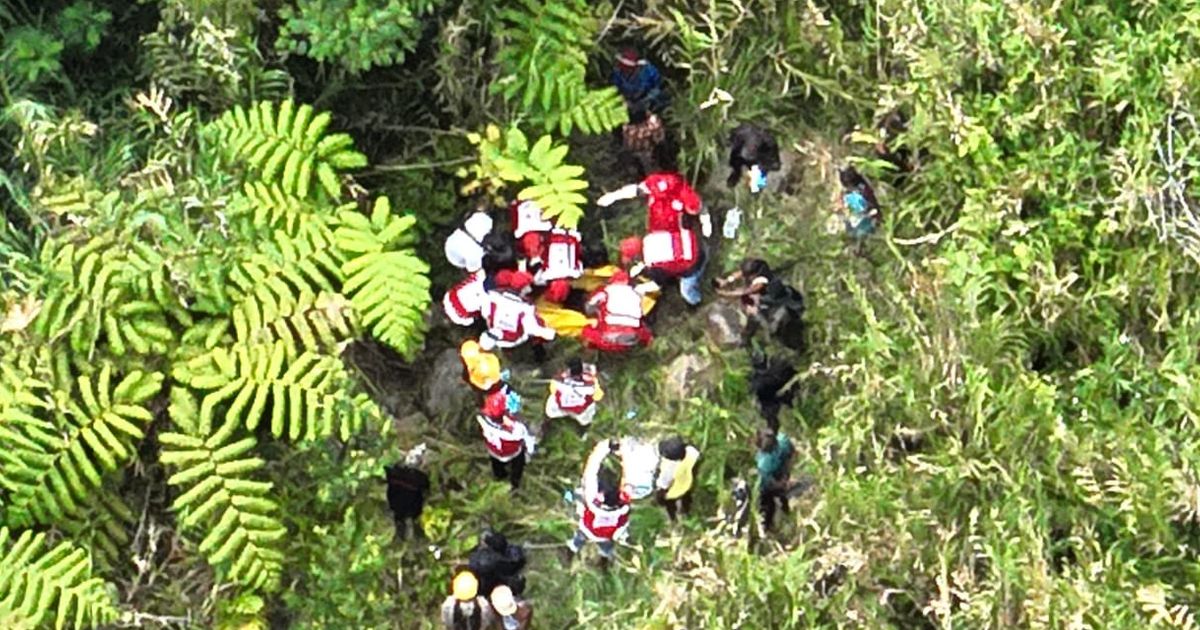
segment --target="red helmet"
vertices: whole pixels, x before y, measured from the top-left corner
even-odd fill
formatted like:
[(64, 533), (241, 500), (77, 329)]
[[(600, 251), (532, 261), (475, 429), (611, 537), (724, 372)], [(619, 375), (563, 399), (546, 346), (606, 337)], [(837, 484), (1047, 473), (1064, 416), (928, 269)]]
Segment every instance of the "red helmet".
[(610, 281), (611, 283), (622, 284), (628, 284), (630, 280), (629, 274), (623, 270), (618, 270), (611, 276)]
[(633, 236), (622, 240), (619, 245), (619, 249), (622, 263), (626, 264), (632, 260), (641, 256), (642, 250), (642, 246), (641, 237)]
[(514, 273), (512, 270), (504, 269), (497, 272), (495, 276), (495, 285), (499, 288), (511, 288), (513, 284), (513, 277)]
[(631, 67), (635, 67), (639, 64), (640, 58), (636, 50), (632, 48), (626, 48), (618, 55), (617, 60), (618, 63), (624, 66)]
[(506, 409), (506, 394), (503, 387), (501, 387), (486, 395), (481, 411), (485, 417), (495, 420), (499, 420), (504, 416)]
[(511, 273), (508, 286), (519, 291), (527, 288), (533, 283), (533, 276), (527, 272), (521, 271), (515, 271)]

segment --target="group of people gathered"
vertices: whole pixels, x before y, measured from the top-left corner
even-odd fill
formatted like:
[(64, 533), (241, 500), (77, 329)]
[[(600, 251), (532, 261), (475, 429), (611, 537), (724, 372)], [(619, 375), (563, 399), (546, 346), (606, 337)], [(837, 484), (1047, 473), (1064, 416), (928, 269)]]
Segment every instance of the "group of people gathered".
[[(446, 258), (464, 274), (442, 297), (446, 319), (473, 332), (459, 345), (463, 382), (477, 393), (476, 420), (494, 477), (519, 492), (526, 469), (553, 422), (568, 417), (586, 429), (593, 421), (605, 394), (597, 365), (571, 357), (550, 380), (537, 426), (525, 421), (525, 397), (519, 394), (501, 360), (528, 346), (537, 364), (546, 362), (545, 344), (563, 336), (577, 338), (583, 347), (604, 354), (627, 353), (651, 344), (654, 338), (650, 315), (666, 286), (676, 285), (686, 308), (700, 305), (713, 223), (698, 193), (680, 172), (664, 169), (656, 155), (666, 133), (661, 117), (668, 101), (658, 69), (629, 49), (618, 56), (612, 79), (630, 107), (630, 121), (619, 135), (627, 155), (639, 171), (640, 180), (602, 195), (595, 203), (602, 208), (625, 200), (644, 199), (646, 210), (645, 232), (620, 239), (617, 264), (611, 263), (603, 243), (549, 217), (532, 201), (516, 200), (499, 212), (483, 206), (465, 218), (444, 243)], [(588, 543), (595, 543), (605, 569), (628, 534), (633, 502), (652, 496), (673, 522), (689, 510), (701, 450), (678, 434), (651, 439), (629, 436), (599, 439), (586, 458), (578, 487), (565, 496), (576, 508), (576, 531), (566, 543), (566, 560), (572, 561)], [(489, 529), (464, 565), (457, 567), (441, 615), (447, 629), (528, 628), (534, 611), (524, 596), (525, 550)], [(790, 389), (796, 373), (790, 363), (753, 351), (751, 388), (766, 424), (756, 435), (759, 509), (765, 531), (799, 488), (789, 480), (795, 450), (788, 436), (779, 430), (779, 410), (793, 400)], [(804, 297), (762, 259), (747, 259), (731, 274), (713, 280), (712, 289), (724, 299), (737, 300), (750, 322), (742, 338), (746, 346), (758, 331), (796, 352), (804, 351)], [(754, 124), (741, 124), (730, 133), (730, 188), (746, 183), (753, 194), (764, 190), (768, 174), (781, 168), (779, 147), (772, 135)], [(419, 518), (430, 481), (421, 470), (425, 448), (417, 447), (404, 462), (387, 468), (388, 494), (399, 537), (421, 533)], [(850, 169), (842, 176), (848, 232), (864, 238), (878, 222), (878, 206), (868, 183)], [(733, 493), (744, 522), (749, 493), (743, 484)]]

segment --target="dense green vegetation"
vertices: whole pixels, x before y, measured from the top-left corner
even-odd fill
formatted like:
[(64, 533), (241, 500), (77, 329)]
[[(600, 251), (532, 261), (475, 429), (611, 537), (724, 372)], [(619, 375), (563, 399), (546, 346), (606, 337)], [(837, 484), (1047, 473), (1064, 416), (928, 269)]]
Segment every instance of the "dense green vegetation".
[[(1098, 628), (1195, 627), (1200, 540), (1200, 460), (1197, 456), (1200, 226), (1190, 188), (1200, 144), (1193, 108), (1200, 95), (1200, 9), (1191, 2), (1031, 0), (571, 0), (8, 0), (0, 5), (0, 616), (3, 627), (432, 627), (452, 570), (487, 523), (535, 546), (529, 579), (538, 627), (669, 628)], [(554, 433), (531, 463), (523, 495), (491, 481), (468, 408), (432, 414), (427, 385), (438, 356), (464, 334), (430, 314), (430, 300), (458, 276), (441, 258), (441, 241), (477, 192), (498, 198), (531, 197), (610, 244), (642, 225), (641, 211), (598, 210), (590, 201), (630, 179), (608, 136), (626, 117), (606, 79), (613, 53), (634, 43), (663, 68), (673, 97), (667, 118), (685, 171), (713, 210), (750, 206), (741, 238), (720, 244), (710, 274), (750, 253), (784, 265), (807, 298), (810, 336), (795, 407), (782, 417), (799, 450), (797, 469), (815, 482), (775, 534), (737, 543), (713, 523), (729, 504), (729, 480), (752, 470), (750, 438), (758, 421), (747, 391), (747, 353), (702, 344), (704, 321), (667, 299), (652, 348), (630, 358), (600, 361), (609, 394), (588, 440), (566, 427)], [(695, 513), (674, 529), (653, 505), (636, 506), (630, 542), (612, 573), (562, 564), (555, 549), (575, 528), (562, 498), (599, 433), (683, 433), (704, 451)], [(727, 191), (719, 164), (729, 128), (748, 119), (773, 129), (790, 155), (783, 185), (750, 202)], [(435, 491), (426, 515), (429, 544), (393, 543), (381, 469), (418, 441), (429, 442)], [(837, 195), (836, 168), (851, 162), (876, 183), (886, 222), (861, 257), (825, 227)], [(888, 146), (908, 149), (916, 169), (901, 175), (874, 154), (880, 119), (897, 110), (909, 124)], [(688, 393), (671, 392), (666, 366), (687, 353), (705, 367)], [(536, 410), (546, 375), (517, 360), (514, 381)], [(576, 354), (575, 342), (560, 341), (551, 360)]]

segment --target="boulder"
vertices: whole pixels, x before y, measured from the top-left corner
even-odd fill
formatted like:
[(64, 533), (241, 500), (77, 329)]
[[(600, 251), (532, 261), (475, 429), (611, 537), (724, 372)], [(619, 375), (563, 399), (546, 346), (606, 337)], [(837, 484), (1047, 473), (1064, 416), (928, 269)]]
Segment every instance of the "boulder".
[(662, 381), (663, 394), (670, 400), (682, 400), (687, 399), (706, 387), (705, 373), (710, 367), (709, 361), (695, 354), (684, 354), (677, 357), (667, 366), (665, 375)]
[(720, 348), (731, 348), (738, 347), (742, 342), (742, 336), (748, 323), (746, 315), (734, 304), (728, 301), (718, 301), (710, 304), (702, 310), (705, 323), (706, 335), (710, 342)]
[(474, 397), (472, 388), (462, 381), (462, 365), (457, 348), (447, 348), (437, 355), (424, 383), (424, 406), (430, 416), (436, 418), (457, 414), (472, 404)]

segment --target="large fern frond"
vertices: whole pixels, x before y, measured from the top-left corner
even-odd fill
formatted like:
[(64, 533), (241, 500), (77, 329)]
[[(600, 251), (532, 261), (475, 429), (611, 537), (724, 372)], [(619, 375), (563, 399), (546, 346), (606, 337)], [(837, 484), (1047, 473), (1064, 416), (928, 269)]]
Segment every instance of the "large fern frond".
[(346, 440), (369, 420), (377, 421), (381, 413), (365, 394), (350, 396), (354, 384), (340, 358), (305, 351), (288, 363), (286, 343), (277, 341), (269, 344), (238, 344), (232, 351), (219, 347), (176, 367), (174, 373), (176, 380), (204, 393), (198, 412), (197, 435), (208, 435), (219, 413), (228, 419), (239, 421), (250, 431), (256, 430), (269, 408), (271, 435), (294, 440), (312, 440), (337, 435)]
[(500, 11), (501, 37), (506, 42), (496, 57), (505, 76), (492, 85), (492, 92), (498, 92), (509, 102), (517, 101), (522, 112), (547, 131), (557, 129), (562, 135), (569, 135), (574, 127), (592, 135), (614, 129), (629, 119), (623, 101), (613, 88), (590, 90), (586, 80), (587, 57), (598, 22), (590, 13), (586, 0), (523, 0)]
[(267, 184), (278, 184), (285, 193), (308, 199), (315, 178), (330, 199), (339, 199), (341, 186), (336, 172), (366, 166), (366, 157), (353, 148), (353, 139), (346, 133), (324, 135), (332, 117), (326, 112), (316, 114), (310, 105), (304, 104), (297, 108), (291, 99), (277, 105), (264, 100), (248, 108), (237, 106), (206, 127), (228, 158), (244, 162), (257, 180)]
[(135, 371), (128, 374), (113, 387), (113, 367), (106, 362), (95, 377), (79, 376), (75, 391), (56, 390), (52, 421), (29, 414), (13, 414), (3, 419), (9, 447), (0, 451), (0, 484), (9, 490), (7, 522), (20, 526), (39, 523), (61, 522), (65, 517), (78, 513), (102, 482), (103, 475), (129, 460), (135, 453), (134, 441), (143, 438), (142, 428), (152, 420), (152, 414), (143, 404), (160, 390), (163, 377), (160, 373)]
[(15, 536), (7, 527), (0, 527), (0, 616), (5, 628), (30, 630), (48, 625), (51, 619), (55, 628), (89, 628), (113, 621), (118, 615), (113, 596), (103, 580), (91, 576), (91, 563), (86, 551), (68, 542), (63, 542), (46, 550), (46, 534), (26, 530)]
[(279, 548), (286, 530), (278, 518), (279, 506), (268, 498), (272, 488), (271, 483), (251, 479), (252, 474), (262, 469), (265, 461), (248, 453), (257, 444), (253, 437), (237, 438), (237, 416), (229, 415), (220, 430), (210, 434), (205, 431), (193, 395), (181, 388), (172, 388), (171, 418), (186, 432), (168, 432), (158, 436), (163, 446), (160, 461), (177, 469), (167, 482), (183, 491), (171, 505), (180, 515), (180, 525), (186, 531), (199, 531), (205, 534), (198, 548), (213, 565), (226, 569), (230, 580), (255, 588), (273, 589), (277, 587), (283, 556)]
[(430, 283), (427, 276), (430, 267), (412, 252), (414, 216), (399, 217), (392, 215), (388, 198), (382, 197), (376, 200), (370, 219), (351, 209), (344, 210), (338, 215), (342, 225), (335, 232), (337, 246), (351, 257), (341, 266), (346, 278), (343, 289), (363, 323), (369, 327), (378, 339), (410, 359), (421, 346), (424, 329), (424, 313), (430, 301)]
[[(543, 209), (543, 216), (548, 219), (554, 219), (559, 226), (574, 229), (583, 215), (583, 206), (588, 201), (581, 193), (589, 184), (581, 178), (585, 171), (583, 167), (564, 163), (568, 150), (566, 145), (555, 145), (550, 135), (543, 135), (531, 148), (525, 135), (518, 127), (512, 127), (502, 135), (493, 127), (489, 127), (485, 136), (473, 134), (468, 138), (479, 147), (479, 161), (471, 170), (476, 179), (464, 186), (464, 191), (485, 187), (494, 191), (510, 183), (529, 184), (519, 191), (518, 198), (532, 201)], [(464, 170), (459, 174), (466, 175), (469, 171)]]

